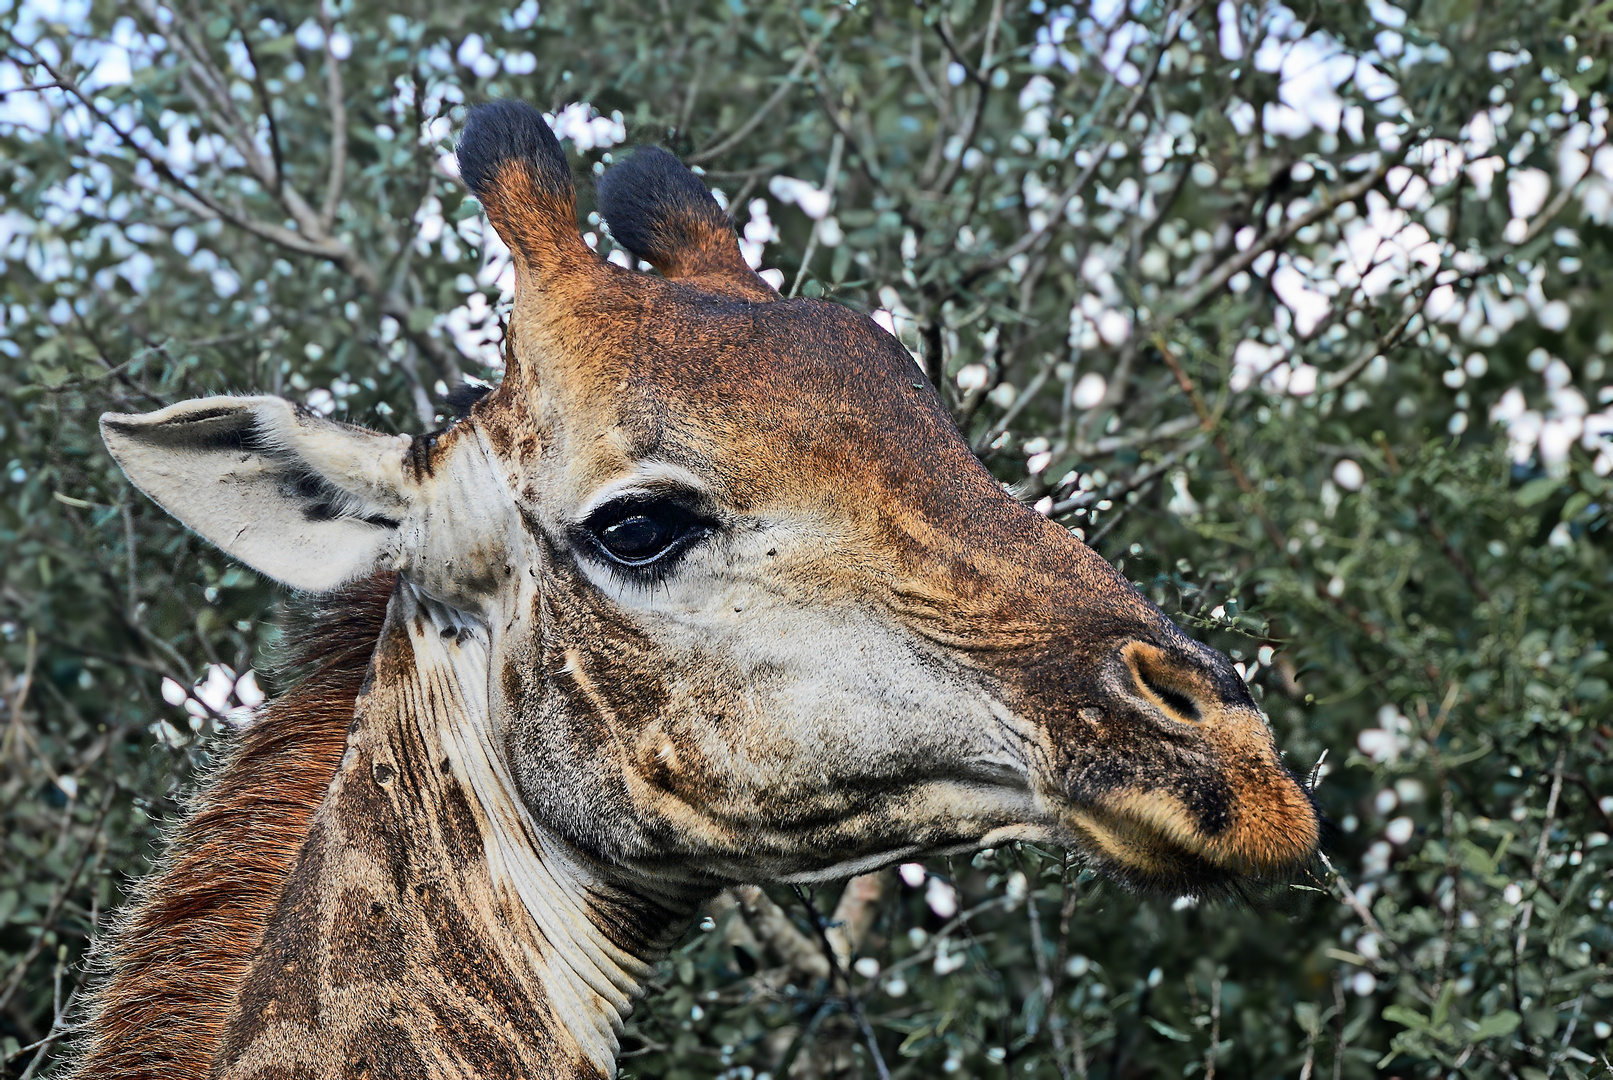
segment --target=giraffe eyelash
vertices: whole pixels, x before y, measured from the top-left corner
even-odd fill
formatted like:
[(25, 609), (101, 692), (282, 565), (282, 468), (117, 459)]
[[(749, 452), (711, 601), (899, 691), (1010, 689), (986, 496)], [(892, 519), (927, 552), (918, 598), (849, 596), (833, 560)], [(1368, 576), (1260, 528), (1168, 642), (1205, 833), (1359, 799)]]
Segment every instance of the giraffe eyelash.
[[(573, 529), (574, 545), (593, 557), (621, 584), (642, 586), (658, 584), (670, 574), (686, 553), (713, 533), (718, 525), (713, 517), (692, 504), (693, 499), (639, 494), (617, 499), (595, 510), (583, 523)], [(643, 549), (644, 554), (636, 554), (635, 547)]]

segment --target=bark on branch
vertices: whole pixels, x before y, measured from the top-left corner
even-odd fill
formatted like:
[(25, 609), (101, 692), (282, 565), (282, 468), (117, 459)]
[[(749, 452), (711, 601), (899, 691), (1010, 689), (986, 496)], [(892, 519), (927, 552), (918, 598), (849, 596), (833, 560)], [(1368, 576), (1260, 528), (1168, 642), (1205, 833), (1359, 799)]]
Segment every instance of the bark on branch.
[(150, 166), (157, 181), (133, 182), (173, 199), (182, 209), (205, 220), (219, 219), (255, 237), (292, 253), (326, 259), (352, 278), (359, 289), (375, 303), (381, 314), (397, 320), (404, 335), (429, 361), (448, 388), (459, 385), (463, 377), (457, 352), (425, 329), (411, 325), (412, 308), (396, 290), (387, 286), (381, 273), (333, 229), (335, 207), (339, 202), (346, 158), (346, 119), (342, 85), (334, 56), (328, 57), (333, 156), (323, 205), (319, 212), (301, 195), (278, 164), (260, 153), (227, 90), (227, 81), (198, 45), (181, 32), (171, 38), (189, 63), (191, 98), (200, 118), (240, 153), (248, 168), (283, 208), (296, 228), (258, 219), (238, 203), (227, 202), (177, 174), (166, 159), (96, 106), (93, 96), (67, 73), (64, 66), (34, 52), (28, 62), (46, 70), (54, 82), (111, 132), (127, 151)]

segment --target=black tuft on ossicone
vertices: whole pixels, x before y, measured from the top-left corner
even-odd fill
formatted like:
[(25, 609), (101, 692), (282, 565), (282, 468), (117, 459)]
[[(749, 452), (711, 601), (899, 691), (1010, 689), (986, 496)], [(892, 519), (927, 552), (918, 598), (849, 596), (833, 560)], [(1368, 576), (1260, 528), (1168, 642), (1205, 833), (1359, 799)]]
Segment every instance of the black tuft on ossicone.
[(474, 108), (470, 112), (458, 142), (457, 153), (461, 177), (472, 192), (485, 204), (502, 168), (511, 162), (523, 166), (539, 190), (569, 201), (572, 193), (571, 171), (564, 153), (541, 112), (526, 102), (514, 99), (494, 101)]
[(600, 213), (608, 223), (614, 240), (637, 257), (664, 269), (693, 252), (708, 251), (717, 246), (737, 245), (732, 221), (697, 176), (667, 150), (653, 146), (641, 148), (606, 171), (597, 183), (597, 200)]

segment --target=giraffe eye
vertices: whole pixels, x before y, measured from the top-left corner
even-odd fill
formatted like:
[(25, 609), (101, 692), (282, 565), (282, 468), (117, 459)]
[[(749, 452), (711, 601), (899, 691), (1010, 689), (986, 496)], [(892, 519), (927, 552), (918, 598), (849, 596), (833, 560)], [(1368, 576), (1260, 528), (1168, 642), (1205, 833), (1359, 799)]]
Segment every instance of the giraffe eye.
[(673, 533), (669, 521), (639, 514), (614, 523), (600, 531), (598, 538), (609, 554), (624, 561), (637, 561), (655, 556), (665, 549)]
[(671, 499), (627, 499), (603, 507), (591, 517), (584, 527), (594, 546), (607, 560), (623, 568), (638, 571), (669, 568), (671, 559), (711, 531), (711, 522), (688, 507)]

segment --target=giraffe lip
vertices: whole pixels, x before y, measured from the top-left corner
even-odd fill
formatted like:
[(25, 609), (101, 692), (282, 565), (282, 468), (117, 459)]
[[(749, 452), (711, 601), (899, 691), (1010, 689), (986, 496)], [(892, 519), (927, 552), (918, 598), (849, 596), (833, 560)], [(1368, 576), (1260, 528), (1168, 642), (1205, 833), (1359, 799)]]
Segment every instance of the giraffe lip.
[(1156, 792), (1122, 792), (1068, 812), (1065, 819), (1074, 834), (1077, 847), (1102, 870), (1138, 891), (1203, 894), (1215, 894), (1244, 883), (1277, 879), (1306, 865), (1313, 853), (1315, 844), (1298, 837), (1278, 849), (1257, 850), (1236, 826), (1211, 836), (1202, 832), (1177, 800)]
[(1102, 872), (1132, 889), (1143, 892), (1197, 893), (1220, 891), (1234, 875), (1174, 840), (1145, 820), (1099, 807), (1090, 807), (1068, 814), (1066, 820), (1075, 836), (1075, 846)]

